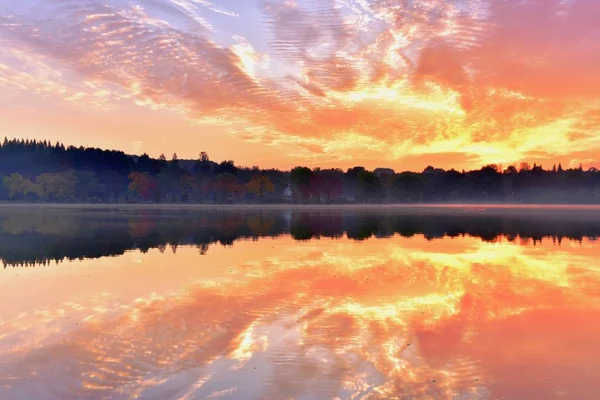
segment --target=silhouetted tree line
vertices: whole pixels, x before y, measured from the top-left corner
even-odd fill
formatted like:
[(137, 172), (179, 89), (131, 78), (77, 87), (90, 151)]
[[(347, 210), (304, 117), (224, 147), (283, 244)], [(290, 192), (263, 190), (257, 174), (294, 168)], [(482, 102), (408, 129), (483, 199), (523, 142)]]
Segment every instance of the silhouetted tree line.
[(459, 172), (428, 167), (422, 172), (395, 172), (391, 169), (379, 168), (371, 171), (359, 166), (346, 170), (297, 167), (290, 171), (239, 167), (233, 161), (213, 162), (204, 151), (196, 160), (179, 160), (175, 153), (169, 161), (165, 156), (154, 159), (145, 154), (141, 156), (128, 155), (123, 152), (52, 144), (46, 141), (5, 139), (0, 148), (0, 200), (38, 202), (167, 203), (271, 203), (286, 201), (300, 203), (420, 203), (457, 202), (538, 203), (600, 203), (600, 172), (594, 168), (584, 171), (582, 167), (564, 169), (560, 163), (549, 169), (523, 163), (519, 167), (511, 166), (504, 169), (495, 165), (489, 165), (477, 170)]
[(543, 240), (552, 240), (558, 245), (565, 239), (580, 241), (584, 238), (597, 239), (600, 235), (600, 215), (590, 211), (561, 213), (556, 210), (544, 213), (487, 211), (482, 214), (451, 211), (405, 212), (307, 211), (303, 210), (285, 211), (234, 211), (230, 210), (194, 211), (139, 210), (127, 211), (92, 209), (84, 212), (63, 210), (50, 212), (28, 209), (18, 210), (0, 210), (0, 256), (5, 266), (47, 265), (51, 262), (122, 255), (125, 251), (135, 249), (145, 252), (153, 248), (176, 251), (178, 246), (196, 246), (200, 254), (205, 254), (212, 244), (230, 245), (239, 240), (288, 235), (298, 240), (347, 237), (353, 240), (390, 237), (396, 235), (407, 237), (422, 235), (431, 240), (436, 238), (466, 236), (478, 237), (485, 241), (494, 241), (500, 238), (533, 244)]

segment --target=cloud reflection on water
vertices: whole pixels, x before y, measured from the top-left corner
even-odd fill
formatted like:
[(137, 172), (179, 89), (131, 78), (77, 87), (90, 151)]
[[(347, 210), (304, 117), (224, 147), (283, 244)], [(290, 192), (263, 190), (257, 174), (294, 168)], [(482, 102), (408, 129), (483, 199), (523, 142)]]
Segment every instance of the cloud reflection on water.
[[(62, 319), (51, 310), (49, 320), (34, 314), (22, 329), (34, 331), (37, 341), (13, 341), (13, 352), (0, 362), (3, 390), (19, 398), (249, 398), (369, 398), (376, 399), (443, 398), (482, 399), (501, 398), (590, 398), (597, 375), (600, 326), (600, 275), (596, 265), (598, 247), (593, 241), (565, 242), (560, 246), (547, 241), (534, 247), (501, 240), (492, 243), (469, 237), (428, 241), (419, 234), (409, 239), (397, 236), (360, 242), (343, 239), (326, 239), (297, 242), (288, 237), (237, 242), (231, 247), (219, 247), (200, 257), (196, 248), (179, 247), (175, 255), (154, 250), (138, 255), (142, 263), (135, 269), (125, 256), (108, 259), (107, 265), (88, 270), (92, 280), (101, 275), (116, 283), (112, 288), (105, 279), (89, 286), (87, 294), (81, 300), (82, 314), (66, 308)], [(67, 299), (82, 276), (66, 275), (49, 299)], [(81, 317), (97, 306), (101, 292), (108, 292), (112, 309), (83, 323)], [(59, 267), (85, 270), (88, 260)], [(58, 322), (57, 334), (45, 337), (54, 317)], [(71, 313), (81, 324), (65, 329)], [(11, 274), (7, 279), (18, 282), (21, 277)], [(11, 329), (4, 320), (2, 331)]]

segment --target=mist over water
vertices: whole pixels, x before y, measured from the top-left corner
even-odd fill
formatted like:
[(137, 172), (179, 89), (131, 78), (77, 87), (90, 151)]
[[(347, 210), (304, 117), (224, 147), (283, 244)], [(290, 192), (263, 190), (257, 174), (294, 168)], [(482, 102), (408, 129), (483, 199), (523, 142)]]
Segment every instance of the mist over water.
[(441, 206), (398, 207), (193, 208), (149, 207), (0, 207), (0, 255), (5, 267), (0, 273), (0, 288), (4, 300), (0, 310), (0, 398), (17, 399), (93, 398), (130, 399), (326, 399), (544, 399), (559, 398), (592, 399), (600, 368), (596, 355), (600, 349), (600, 248), (596, 239), (600, 233), (600, 210), (593, 207), (549, 207)]

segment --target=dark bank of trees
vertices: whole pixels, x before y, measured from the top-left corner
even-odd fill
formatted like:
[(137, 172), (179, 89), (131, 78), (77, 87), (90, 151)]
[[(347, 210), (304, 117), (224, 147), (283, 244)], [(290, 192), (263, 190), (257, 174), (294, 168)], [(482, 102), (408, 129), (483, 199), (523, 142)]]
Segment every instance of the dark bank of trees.
[(566, 169), (559, 163), (550, 168), (524, 163), (506, 168), (490, 165), (471, 171), (446, 170), (428, 167), (421, 172), (396, 172), (390, 169), (380, 168), (371, 171), (359, 166), (345, 170), (296, 167), (290, 171), (241, 167), (231, 161), (213, 162), (203, 151), (196, 160), (178, 160), (176, 153), (169, 159), (163, 156), (157, 159), (145, 155), (133, 156), (122, 152), (72, 146), (66, 147), (62, 143), (51, 144), (46, 141), (5, 139), (0, 148), (0, 200), (35, 202), (161, 203), (273, 203), (284, 202), (307, 203), (435, 203), (446, 202), (513, 203), (600, 203), (600, 172), (594, 168), (585, 171), (582, 167)]

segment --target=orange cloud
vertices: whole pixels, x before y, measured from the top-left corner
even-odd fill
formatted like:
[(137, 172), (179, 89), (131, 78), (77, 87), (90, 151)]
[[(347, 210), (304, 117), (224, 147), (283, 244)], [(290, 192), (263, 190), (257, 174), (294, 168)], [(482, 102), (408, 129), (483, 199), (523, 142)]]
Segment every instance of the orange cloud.
[[(116, 0), (103, 3), (62, 0), (31, 11), (8, 13), (0, 19), (4, 47), (50, 62), (62, 71), (53, 84), (41, 77), (42, 69), (26, 75), (23, 61), (9, 67), (0, 59), (3, 77), (0, 82), (13, 91), (53, 95), (67, 102), (89, 104), (102, 99), (105, 112), (132, 104), (165, 113), (178, 114), (208, 128), (222, 130), (239, 139), (279, 150), (268, 152), (267, 165), (288, 167), (297, 164), (353, 166), (357, 161), (373, 167), (383, 163), (397, 168), (420, 169), (438, 159), (441, 167), (473, 168), (489, 163), (580, 161), (589, 166), (597, 163), (600, 98), (598, 35), (594, 18), (600, 7), (594, 0), (535, 0), (526, 2), (496, 0), (396, 2), (386, 0), (326, 1), (317, 6), (307, 1), (266, 1), (262, 6), (263, 21), (242, 10), (230, 10), (210, 1), (153, 0), (142, 5), (125, 5)], [(237, 21), (262, 27), (270, 39), (267, 44), (235, 32)], [(221, 34), (225, 26), (210, 19), (216, 14), (228, 19), (227, 31), (233, 31), (233, 44)], [(203, 134), (192, 125), (181, 137), (201, 144)], [(211, 139), (209, 147), (219, 150), (219, 143)], [(152, 146), (152, 138), (144, 138), (145, 146)], [(241, 163), (255, 162), (249, 154)]]

